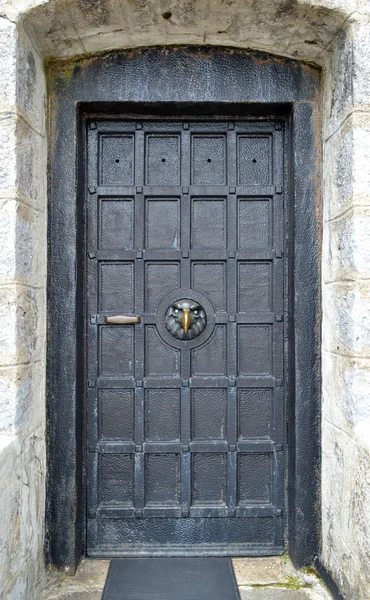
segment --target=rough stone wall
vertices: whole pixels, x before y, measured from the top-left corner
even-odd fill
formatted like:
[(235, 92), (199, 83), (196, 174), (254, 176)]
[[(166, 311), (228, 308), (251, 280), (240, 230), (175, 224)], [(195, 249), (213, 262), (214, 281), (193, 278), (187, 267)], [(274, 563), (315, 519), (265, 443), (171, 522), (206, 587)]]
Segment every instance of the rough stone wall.
[(322, 560), (348, 599), (369, 599), (370, 581), (370, 282), (370, 33), (368, 16), (357, 15), (349, 19), (344, 29), (335, 39), (328, 71), (327, 85), (326, 124), (324, 134), (324, 228), (323, 251), (323, 332), (322, 364), (323, 384), (322, 433)]
[(252, 0), (136, 0), (0, 0), (0, 211), (0, 341), (1, 388), (0, 407), (0, 598), (37, 600), (36, 586), (42, 575), (42, 555), (44, 530), (45, 422), (45, 343), (46, 189), (45, 89), (41, 60), (50, 56), (70, 56), (116, 48), (174, 44), (215, 44), (257, 49), (318, 63), (324, 68), (323, 111), (323, 162), (322, 359), (323, 385), (322, 440), (322, 559), (348, 600), (368, 600), (370, 585), (370, 303), (370, 9), (368, 0), (273, 0), (263, 3)]
[(0, 292), (0, 544), (0, 598), (16, 600), (21, 599), (33, 600), (43, 564), (45, 449), (45, 283), (46, 261), (46, 155), (44, 95), (45, 91), (42, 63), (27, 37), (15, 24), (4, 18), (0, 18)]

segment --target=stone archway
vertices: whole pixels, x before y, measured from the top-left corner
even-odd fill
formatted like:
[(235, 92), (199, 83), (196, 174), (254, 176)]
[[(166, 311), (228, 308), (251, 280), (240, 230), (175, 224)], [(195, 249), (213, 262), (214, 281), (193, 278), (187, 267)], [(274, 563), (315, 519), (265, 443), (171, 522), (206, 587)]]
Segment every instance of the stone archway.
[[(323, 142), (324, 148), (322, 296), (323, 321), (322, 498), (322, 561), (346, 594), (366, 598), (369, 578), (368, 566), (369, 534), (367, 529), (370, 493), (364, 476), (369, 464), (368, 444), (365, 437), (369, 419), (369, 408), (365, 389), (369, 381), (369, 339), (363, 324), (367, 322), (369, 262), (365, 249), (369, 234), (369, 118), (368, 13), (361, 2), (344, 5), (340, 2), (302, 3), (269, 3), (261, 10), (255, 3), (199, 4), (113, 3), (20, 1), (3, 3), (1, 24), (1, 41), (5, 59), (2, 73), (3, 131), (8, 143), (3, 145), (2, 198), (5, 264), (3, 271), (4, 301), (4, 352), (2, 358), (5, 391), (2, 424), (2, 458), (6, 473), (18, 472), (17, 482), (3, 488), (7, 516), (1, 539), (13, 540), (11, 562), (9, 551), (4, 552), (6, 594), (17, 586), (32, 597), (42, 564), (44, 481), (45, 472), (44, 411), (45, 343), (46, 187), (45, 83), (42, 64), (50, 56), (65, 57), (127, 47), (192, 43), (254, 48), (302, 60), (311, 60), (323, 68)], [(14, 535), (14, 524), (21, 523), (20, 535)]]

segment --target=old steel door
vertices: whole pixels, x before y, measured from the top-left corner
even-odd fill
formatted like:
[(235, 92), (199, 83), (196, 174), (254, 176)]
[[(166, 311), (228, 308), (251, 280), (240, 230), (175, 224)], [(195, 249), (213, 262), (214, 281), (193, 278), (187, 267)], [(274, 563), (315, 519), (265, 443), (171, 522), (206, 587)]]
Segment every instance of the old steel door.
[[(271, 120), (157, 120), (141, 119), (91, 121), (88, 126), (87, 211), (88, 398), (87, 403), (87, 492), (88, 554), (97, 556), (150, 554), (269, 554), (283, 552), (284, 453), (283, 448), (283, 213), (283, 123)], [(140, 323), (129, 323), (135, 316)]]

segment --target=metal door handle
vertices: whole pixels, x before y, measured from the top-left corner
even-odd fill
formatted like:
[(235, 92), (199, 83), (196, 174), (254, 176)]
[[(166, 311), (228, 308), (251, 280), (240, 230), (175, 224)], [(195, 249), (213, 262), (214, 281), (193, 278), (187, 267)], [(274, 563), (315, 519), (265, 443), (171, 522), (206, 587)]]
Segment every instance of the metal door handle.
[(118, 325), (133, 324), (137, 324), (141, 322), (141, 316), (122, 315), (119, 315), (115, 316), (106, 316), (103, 321), (107, 324)]

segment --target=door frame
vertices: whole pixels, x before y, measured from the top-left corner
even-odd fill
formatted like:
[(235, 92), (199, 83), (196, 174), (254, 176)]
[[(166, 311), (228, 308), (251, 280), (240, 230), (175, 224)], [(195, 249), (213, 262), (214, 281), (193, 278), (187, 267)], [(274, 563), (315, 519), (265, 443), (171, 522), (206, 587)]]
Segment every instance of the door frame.
[(202, 114), (280, 115), (289, 126), (290, 192), (289, 301), (290, 312), (288, 353), (289, 359), (287, 416), (288, 430), (287, 530), (288, 550), (296, 566), (311, 564), (320, 547), (320, 328), (321, 172), (320, 70), (310, 65), (261, 53), (215, 48), (148, 48), (71, 61), (50, 62), (47, 69), (49, 103), (48, 286), (48, 374), (47, 379), (48, 447), (47, 518), (46, 552), (48, 561), (64, 570), (74, 571), (85, 549), (84, 399), (86, 390), (84, 358), (84, 275), (85, 247), (83, 242), (84, 212), (82, 172), (85, 154), (84, 139), (84, 113), (98, 111), (125, 114), (154, 111), (158, 114), (189, 113), (201, 109)]

